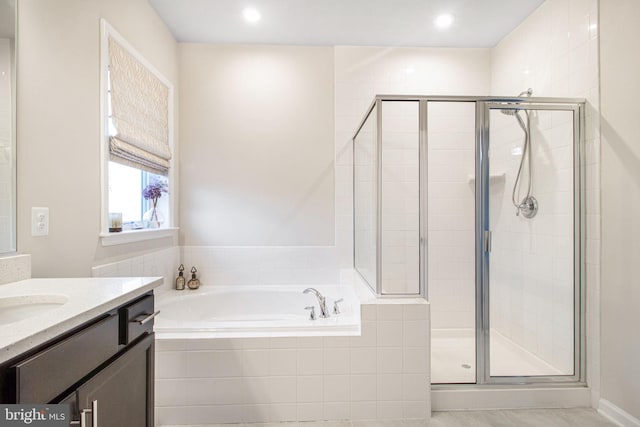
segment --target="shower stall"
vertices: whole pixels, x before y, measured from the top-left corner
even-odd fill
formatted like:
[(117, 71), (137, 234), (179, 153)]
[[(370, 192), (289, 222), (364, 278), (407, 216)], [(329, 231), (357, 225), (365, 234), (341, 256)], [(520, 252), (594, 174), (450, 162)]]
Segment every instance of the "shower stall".
[(583, 189), (584, 99), (532, 98), (530, 89), (515, 97), (376, 96), (353, 138), (354, 267), (379, 297), (424, 296), (431, 303), (431, 375), (433, 384), (552, 384), (585, 383), (584, 302), (584, 194)]

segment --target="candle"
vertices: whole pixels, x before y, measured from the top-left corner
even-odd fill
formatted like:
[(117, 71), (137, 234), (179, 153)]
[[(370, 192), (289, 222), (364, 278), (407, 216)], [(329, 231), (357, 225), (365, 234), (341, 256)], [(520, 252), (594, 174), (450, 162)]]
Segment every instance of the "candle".
[(120, 212), (115, 212), (113, 213), (109, 213), (109, 232), (121, 232), (122, 230), (122, 213)]

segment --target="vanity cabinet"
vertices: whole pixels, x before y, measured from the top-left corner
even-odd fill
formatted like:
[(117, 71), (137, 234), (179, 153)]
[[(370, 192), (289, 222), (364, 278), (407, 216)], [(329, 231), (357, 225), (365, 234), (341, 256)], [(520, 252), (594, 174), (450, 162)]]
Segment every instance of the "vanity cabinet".
[(2, 383), (2, 403), (65, 403), (70, 405), (71, 419), (86, 427), (152, 427), (154, 423), (154, 340), (153, 327), (154, 307), (153, 295), (149, 293), (107, 313), (54, 340), (4, 364), (0, 369), (0, 379)]
[(86, 426), (93, 426), (93, 413), (97, 413), (98, 427), (124, 427), (153, 426), (153, 377), (154, 371), (153, 362), (154, 346), (153, 334), (150, 334), (122, 354), (115, 360), (99, 371), (76, 389), (60, 402), (71, 404), (72, 420), (80, 420), (84, 417)]

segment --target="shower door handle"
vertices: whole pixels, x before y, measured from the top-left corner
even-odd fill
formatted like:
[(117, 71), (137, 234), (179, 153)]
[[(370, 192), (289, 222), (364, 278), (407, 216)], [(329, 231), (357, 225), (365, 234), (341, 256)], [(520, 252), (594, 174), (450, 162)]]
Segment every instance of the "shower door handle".
[(483, 241), (484, 252), (488, 253), (491, 252), (491, 244), (492, 236), (491, 231), (487, 230), (485, 230), (483, 234), (483, 238), (484, 242)]

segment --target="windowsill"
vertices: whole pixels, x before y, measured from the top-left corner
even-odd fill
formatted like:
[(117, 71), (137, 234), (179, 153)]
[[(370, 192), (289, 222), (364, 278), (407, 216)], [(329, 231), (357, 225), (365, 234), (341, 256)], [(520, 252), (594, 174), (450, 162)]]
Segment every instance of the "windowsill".
[(166, 238), (170, 237), (173, 238), (177, 237), (178, 227), (169, 227), (168, 228), (152, 229), (130, 230), (119, 232), (106, 232), (100, 233), (100, 235), (102, 246), (111, 246), (131, 243), (155, 239)]

